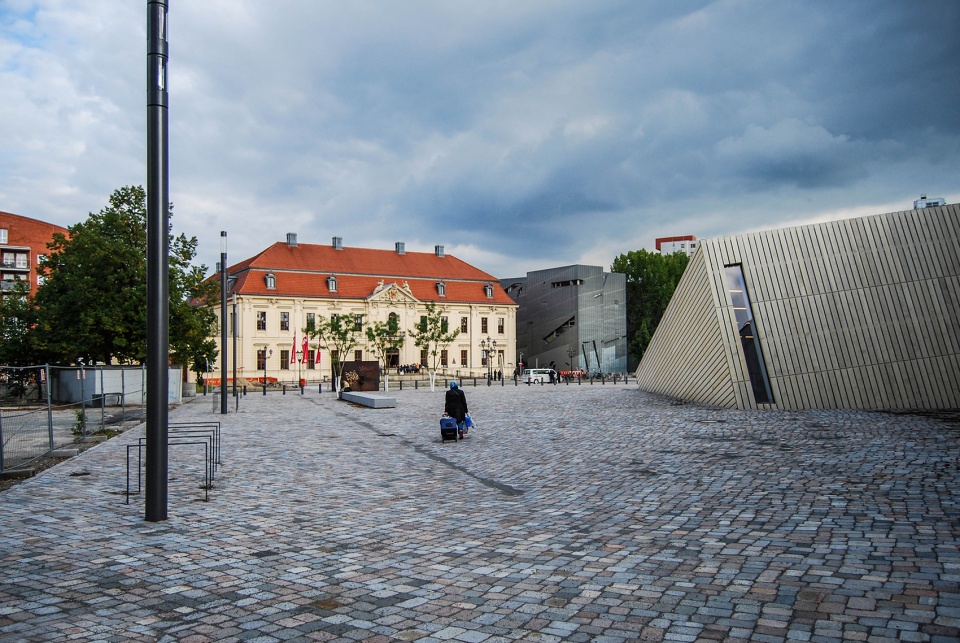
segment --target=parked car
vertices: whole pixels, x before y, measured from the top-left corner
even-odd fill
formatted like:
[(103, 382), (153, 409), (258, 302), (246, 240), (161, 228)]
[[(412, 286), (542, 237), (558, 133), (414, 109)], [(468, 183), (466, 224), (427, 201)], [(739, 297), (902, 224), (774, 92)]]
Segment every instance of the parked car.
[(557, 373), (552, 369), (524, 369), (521, 382), (526, 383), (532, 383), (551, 382), (556, 381)]

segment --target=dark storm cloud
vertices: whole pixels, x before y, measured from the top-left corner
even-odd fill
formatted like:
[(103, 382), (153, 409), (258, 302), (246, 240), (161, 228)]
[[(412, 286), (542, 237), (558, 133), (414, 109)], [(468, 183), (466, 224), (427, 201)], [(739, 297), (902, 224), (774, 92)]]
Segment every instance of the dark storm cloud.
[[(877, 210), (907, 208), (922, 191), (960, 199), (955, 170), (960, 159), (960, 38), (960, 4), (947, 2), (761, 2), (754, 0), (655, 3), (511, 2), (274, 2), (220, 1), (171, 5), (171, 195), (178, 207), (174, 225), (200, 237), (205, 263), (215, 262), (219, 229), (229, 229), (235, 257), (246, 257), (293, 230), (303, 242), (325, 243), (336, 233), (349, 245), (385, 247), (404, 239), (412, 251), (445, 243), (448, 251), (496, 274), (522, 274), (525, 270), (583, 261), (608, 265), (619, 252), (652, 246), (655, 236), (722, 234), (843, 212), (872, 203)], [(0, 126), (6, 149), (0, 159), (0, 208), (68, 224), (101, 207), (114, 187), (143, 181), (143, 9), (94, 0), (77, 9), (53, 0), (12, 0), (0, 7), (0, 81), (6, 93)]]

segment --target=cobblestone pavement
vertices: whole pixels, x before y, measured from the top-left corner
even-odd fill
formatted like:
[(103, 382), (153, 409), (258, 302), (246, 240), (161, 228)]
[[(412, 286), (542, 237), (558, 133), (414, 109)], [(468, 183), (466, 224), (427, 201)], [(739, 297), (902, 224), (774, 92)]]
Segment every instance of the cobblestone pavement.
[(329, 393), (250, 395), (227, 417), (213, 413), (212, 398), (200, 398), (171, 412), (170, 422), (222, 421), (222, 462), (205, 503), (201, 448), (188, 444), (170, 448), (169, 520), (145, 522), (142, 494), (125, 504), (126, 445), (136, 442), (141, 426), (0, 494), (0, 641), (456, 641), (468, 643), (515, 641), (955, 641), (960, 639), (960, 574), (958, 490), (958, 425), (939, 418), (860, 412), (742, 412), (678, 404), (624, 385), (466, 388), (465, 393), (480, 427), (465, 441), (440, 443), (438, 425), (443, 391), (396, 391), (397, 408), (373, 410), (338, 401)]

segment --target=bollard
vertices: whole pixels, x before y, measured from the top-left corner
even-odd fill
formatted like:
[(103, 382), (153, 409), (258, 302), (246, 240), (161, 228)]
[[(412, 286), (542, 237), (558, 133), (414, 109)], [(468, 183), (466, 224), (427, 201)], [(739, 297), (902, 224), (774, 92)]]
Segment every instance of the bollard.
[(243, 387), (243, 396), (246, 396), (247, 394), (247, 387), (245, 384)]
[(503, 379), (501, 375), (500, 382), (501, 380), (501, 385), (502, 387), (505, 386), (504, 380)]
[(414, 380), (415, 384), (415, 390), (418, 390), (418, 380)]
[(282, 390), (284, 396), (286, 393), (286, 387), (285, 383), (283, 384), (282, 385)]
[(402, 391), (403, 389), (403, 380), (400, 380), (399, 383), (399, 390)]
[(267, 385), (266, 380), (264, 377), (263, 386), (263, 395), (266, 396), (267, 392)]

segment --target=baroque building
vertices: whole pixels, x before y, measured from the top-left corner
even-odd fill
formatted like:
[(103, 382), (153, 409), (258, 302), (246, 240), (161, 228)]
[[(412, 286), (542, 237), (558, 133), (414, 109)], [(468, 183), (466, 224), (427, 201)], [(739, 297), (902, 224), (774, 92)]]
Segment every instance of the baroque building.
[[(286, 242), (276, 242), (255, 256), (227, 268), (228, 345), (226, 350), (229, 378), (233, 376), (233, 347), (235, 334), (237, 377), (253, 382), (272, 381), (313, 383), (331, 380), (331, 354), (316, 340), (304, 341), (304, 330), (318, 319), (334, 316), (354, 318), (359, 328), (395, 317), (407, 341), (389, 359), (391, 368), (413, 365), (428, 365), (429, 356), (414, 344), (409, 334), (426, 315), (426, 304), (435, 303), (451, 330), (460, 329), (459, 335), (439, 356), (444, 372), (455, 377), (486, 376), (489, 370), (512, 371), (516, 344), (516, 306), (494, 277), (444, 252), (443, 246), (436, 246), (434, 252), (406, 252), (404, 243), (398, 242), (393, 251), (343, 246), (341, 237), (334, 237), (330, 245), (298, 244), (296, 234), (288, 234)], [(343, 361), (378, 360), (363, 337), (352, 355), (340, 356)], [(211, 382), (219, 382), (220, 364), (210, 364)], [(496, 341), (495, 349), (487, 354), (484, 347)], [(220, 305), (214, 307), (219, 320)]]

